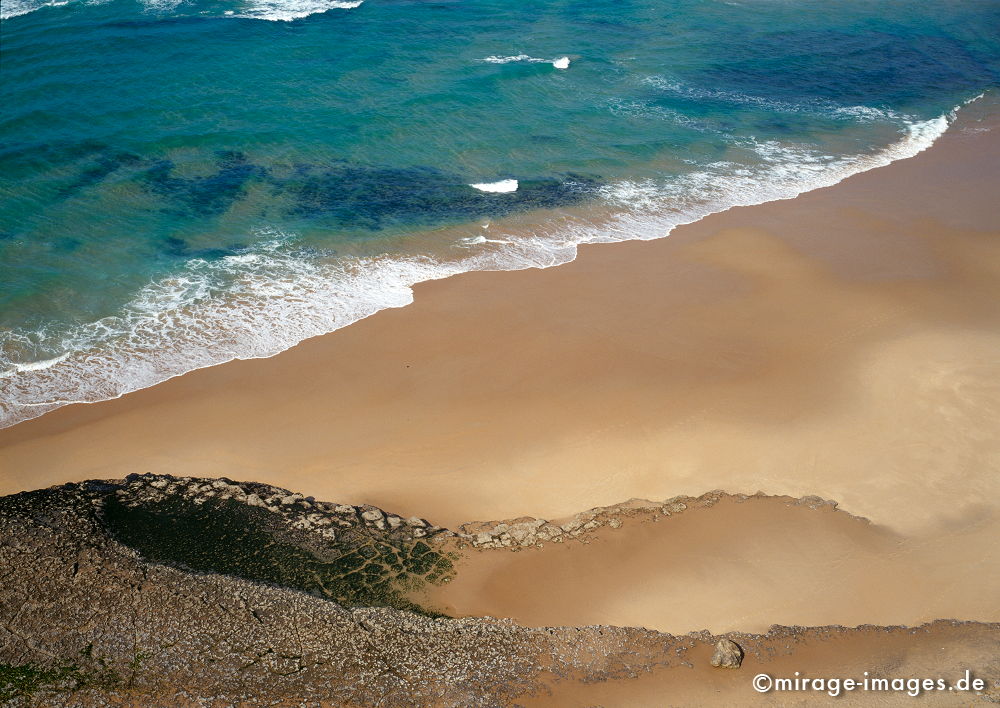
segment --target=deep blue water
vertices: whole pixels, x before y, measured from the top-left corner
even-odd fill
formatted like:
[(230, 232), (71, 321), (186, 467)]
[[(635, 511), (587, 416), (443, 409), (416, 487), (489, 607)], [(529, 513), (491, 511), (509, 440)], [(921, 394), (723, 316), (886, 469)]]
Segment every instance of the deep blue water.
[[(332, 0), (161, 1), (3, 0), (0, 106), (0, 425), (36, 415), (64, 401), (105, 399), (196, 368), (238, 357), (265, 356), (410, 298), (410, 284), (466, 270), (554, 265), (571, 259), (579, 242), (664, 236), (672, 226), (728, 206), (785, 197), (909, 155), (933, 142), (955, 107), (1000, 83), (1000, 0), (910, 1), (632, 0), (366, 0), (361, 4)], [(516, 191), (492, 192), (469, 186), (514, 179)]]

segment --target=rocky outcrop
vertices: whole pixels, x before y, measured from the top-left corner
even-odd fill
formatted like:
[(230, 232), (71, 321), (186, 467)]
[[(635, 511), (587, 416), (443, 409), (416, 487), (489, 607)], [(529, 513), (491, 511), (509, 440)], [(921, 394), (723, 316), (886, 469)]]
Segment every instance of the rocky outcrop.
[(723, 638), (719, 640), (716, 645), (710, 662), (713, 667), (722, 668), (739, 668), (743, 659), (743, 652), (740, 646), (732, 640)]
[[(409, 603), (406, 589), (422, 582), (443, 582), (451, 572), (446, 548), (472, 538), (374, 508), (325, 503), (265, 485), (218, 480), (142, 475), (119, 481), (86, 482), (0, 498), (0, 704), (16, 706), (236, 706), (291, 705), (497, 707), (540, 701), (568, 682), (591, 684), (697, 670), (722, 638), (703, 632), (674, 636), (640, 628), (601, 627), (525, 627), (493, 618), (449, 618)], [(731, 633), (724, 638), (760, 665), (832, 638), (885, 634), (926, 637), (935, 649), (947, 645), (956, 666), (983, 666), (982, 657), (995, 657), (1000, 626), (941, 621), (923, 628), (774, 628), (762, 635)], [(563, 534), (633, 518), (630, 514), (672, 514), (719, 497), (708, 496), (646, 507), (642, 501), (582, 514), (561, 527)], [(545, 534), (545, 522), (519, 520), (496, 532), (521, 542)], [(677, 704), (699, 704), (672, 692)], [(667, 674), (666, 684), (675, 693), (677, 683)]]
[(347, 606), (382, 606), (434, 614), (407, 599), (411, 593), (426, 584), (450, 581), (454, 556), (441, 547), (440, 539), (454, 535), (419, 518), (404, 519), (372, 507), (325, 503), (272, 486), (221, 479), (178, 478), (162, 475), (131, 475), (123, 481), (94, 481), (4, 498), (4, 507), (16, 514), (36, 514), (51, 505), (76, 505), (114, 541), (137, 553), (146, 561), (191, 571), (217, 573), (311, 593)]
[(132, 507), (155, 504), (167, 500), (183, 499), (197, 505), (230, 501), (262, 509), (274, 515), (292, 528), (308, 531), (335, 540), (338, 529), (357, 529), (361, 527), (378, 531), (387, 531), (397, 538), (411, 540), (452, 533), (417, 517), (403, 518), (369, 505), (358, 506), (317, 501), (312, 497), (269, 485), (250, 482), (235, 482), (226, 478), (212, 479), (145, 474), (132, 474), (121, 482), (105, 482), (123, 504)]
[[(616, 678), (683, 661), (684, 652), (663, 652), (663, 636), (651, 631), (604, 627), (531, 629), (488, 618), (450, 619), (407, 605), (396, 581), (432, 576), (443, 558), (433, 544), (447, 533), (419, 519), (403, 519), (372, 508), (322, 503), (278, 489), (229, 481), (135, 475), (121, 482), (90, 482), (0, 498), (0, 704), (58, 706), (137, 705), (141, 706), (311, 704), (366, 706), (501, 706), (560, 677), (581, 674), (595, 681)], [(365, 563), (338, 587), (344, 557)], [(397, 565), (387, 586), (384, 565), (389, 554)]]
[[(767, 496), (762, 493), (754, 495), (733, 495), (720, 491), (713, 491), (697, 497), (678, 496), (662, 501), (635, 499), (615, 505), (594, 508), (560, 521), (551, 521), (529, 517), (522, 517), (511, 520), (467, 523), (460, 526), (456, 535), (460, 542), (467, 543), (476, 548), (523, 548), (542, 545), (549, 542), (558, 543), (585, 538), (587, 534), (602, 528), (618, 528), (630, 521), (653, 521), (679, 514), (689, 509), (712, 507), (725, 497), (738, 501)], [(838, 503), (810, 496), (797, 499), (785, 497), (788, 503), (816, 509), (823, 507), (836, 508)]]

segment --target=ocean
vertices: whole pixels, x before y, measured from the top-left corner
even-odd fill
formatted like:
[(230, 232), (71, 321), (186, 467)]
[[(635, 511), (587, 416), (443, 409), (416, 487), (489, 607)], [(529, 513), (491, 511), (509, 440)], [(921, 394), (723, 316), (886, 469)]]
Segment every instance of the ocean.
[(918, 153), (944, 133), (960, 106), (1000, 86), (1000, 1), (812, 0), (520, 0), (2, 0), (0, 75), (0, 428), (71, 403), (110, 399), (196, 369), (240, 358), (266, 357), (412, 299), (413, 284), (468, 271), (549, 267), (572, 261), (580, 244), (666, 237), (674, 227), (730, 207), (787, 198)]

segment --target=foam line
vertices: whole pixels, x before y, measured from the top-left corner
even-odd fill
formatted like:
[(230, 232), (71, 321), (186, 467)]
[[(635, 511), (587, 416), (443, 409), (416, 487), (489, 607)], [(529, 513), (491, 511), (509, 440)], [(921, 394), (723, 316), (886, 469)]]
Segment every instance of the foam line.
[(252, 252), (213, 261), (190, 259), (178, 275), (150, 284), (116, 316), (85, 324), (59, 335), (43, 332), (0, 332), (0, 352), (41, 351), (31, 363), (0, 360), (0, 428), (32, 418), (71, 402), (91, 402), (115, 398), (193, 370), (239, 359), (270, 357), (310, 337), (332, 332), (387, 308), (402, 307), (412, 302), (414, 284), (473, 270), (511, 270), (552, 267), (574, 260), (579, 244), (662, 238), (677, 226), (729, 208), (791, 198), (811, 190), (836, 184), (849, 176), (914, 156), (932, 145), (946, 130), (955, 113), (908, 125), (902, 139), (879, 152), (833, 158), (793, 146), (750, 141), (745, 147), (757, 153), (761, 163), (753, 169), (719, 161), (675, 180), (613, 183), (600, 190), (601, 200), (617, 214), (599, 225), (560, 219), (530, 235), (491, 232), (494, 238), (468, 238), (456, 243), (462, 256), (444, 263), (420, 256), (389, 256), (324, 261), (295, 249), (290, 238), (274, 232)]

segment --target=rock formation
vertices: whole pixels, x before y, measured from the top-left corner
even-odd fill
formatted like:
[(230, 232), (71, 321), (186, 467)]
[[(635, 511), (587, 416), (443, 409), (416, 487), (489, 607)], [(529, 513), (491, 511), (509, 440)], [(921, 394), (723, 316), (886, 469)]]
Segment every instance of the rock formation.
[[(271, 486), (227, 480), (133, 475), (122, 481), (93, 481), (0, 497), (0, 703), (15, 706), (248, 706), (273, 705), (376, 706), (506, 706), (548, 698), (568, 684), (586, 686), (658, 675), (696, 670), (718, 638), (706, 632), (674, 636), (644, 629), (600, 626), (528, 628), (493, 618), (448, 618), (411, 600), (420, 584), (447, 582), (455, 572), (453, 549), (459, 545), (533, 543), (549, 535), (576, 537), (587, 530), (646, 508), (643, 501), (590, 512), (557, 526), (532, 519), (480, 526), (454, 533), (417, 518), (406, 519), (372, 507), (327, 503)], [(774, 628), (764, 635), (730, 634), (756, 662), (766, 662), (817, 641), (915, 629)], [(1000, 626), (940, 622), (920, 630), (936, 649), (946, 643), (963, 666), (996, 652)], [(710, 503), (711, 497), (658, 504), (656, 513), (677, 513), (690, 503)]]
[(713, 655), (710, 662), (713, 667), (722, 668), (739, 668), (743, 659), (743, 652), (739, 645), (729, 639), (722, 638), (717, 642)]

